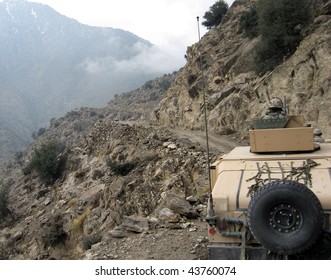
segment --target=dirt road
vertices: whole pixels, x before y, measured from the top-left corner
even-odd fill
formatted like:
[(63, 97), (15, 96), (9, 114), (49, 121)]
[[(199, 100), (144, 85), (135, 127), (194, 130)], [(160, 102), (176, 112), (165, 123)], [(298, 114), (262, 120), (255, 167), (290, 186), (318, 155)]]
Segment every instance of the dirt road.
[[(233, 149), (236, 145), (235, 140), (228, 136), (221, 136), (214, 134), (216, 133), (209, 132), (208, 135), (209, 148), (212, 153), (226, 153)], [(188, 138), (191, 142), (196, 143), (197, 143), (203, 147), (206, 148), (206, 133), (203, 131), (193, 131), (185, 130), (178, 128), (169, 128), (170, 131), (174, 133), (177, 137), (182, 138)]]
[[(234, 147), (238, 145), (240, 141), (237, 140), (235, 136), (227, 135), (222, 136), (218, 135), (213, 132), (209, 131), (208, 134), (208, 139), (210, 152), (214, 154), (227, 153), (233, 149)], [(188, 138), (192, 143), (196, 144), (196, 143), (206, 149), (206, 135), (205, 131), (191, 130), (185, 130), (181, 128), (172, 128), (161, 126), (160, 128), (166, 129), (172, 132), (175, 137), (182, 138)], [(136, 125), (145, 127), (159, 128), (156, 126), (153, 126), (149, 124), (144, 122), (132, 121), (120, 121), (120, 123), (132, 125)]]

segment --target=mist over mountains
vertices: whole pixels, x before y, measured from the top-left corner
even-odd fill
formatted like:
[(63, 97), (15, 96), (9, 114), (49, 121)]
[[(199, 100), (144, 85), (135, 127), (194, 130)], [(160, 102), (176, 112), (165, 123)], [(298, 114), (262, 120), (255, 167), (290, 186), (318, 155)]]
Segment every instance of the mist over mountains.
[(153, 47), (151, 43), (129, 32), (118, 29), (88, 26), (60, 14), (48, 6), (23, 0), (6, 0), (0, 3), (0, 151), (0, 162), (10, 154), (24, 147), (31, 139), (31, 132), (47, 124), (50, 118), (57, 117), (74, 108), (82, 106), (96, 107), (103, 106), (116, 94), (134, 89), (162, 73), (152, 67), (146, 67), (142, 70), (139, 66), (139, 61), (144, 60)]

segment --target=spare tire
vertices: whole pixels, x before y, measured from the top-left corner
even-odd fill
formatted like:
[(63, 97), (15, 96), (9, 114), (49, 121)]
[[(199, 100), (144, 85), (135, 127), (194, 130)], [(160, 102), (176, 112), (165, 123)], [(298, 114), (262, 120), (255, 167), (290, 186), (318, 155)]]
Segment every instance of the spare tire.
[(292, 255), (304, 251), (313, 245), (321, 234), (323, 223), (323, 211), (320, 202), (314, 193), (303, 184), (293, 181), (286, 180), (280, 181), (274, 181), (260, 188), (253, 196), (248, 206), (247, 217), (249, 227), (253, 235), (259, 243), (272, 252), (280, 254)]

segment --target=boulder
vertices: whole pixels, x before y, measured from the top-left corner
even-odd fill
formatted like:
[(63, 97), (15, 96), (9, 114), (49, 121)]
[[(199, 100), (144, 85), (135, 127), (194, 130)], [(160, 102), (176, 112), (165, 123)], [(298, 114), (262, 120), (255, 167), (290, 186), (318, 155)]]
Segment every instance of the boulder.
[(158, 218), (162, 221), (174, 223), (175, 222), (179, 222), (179, 215), (175, 213), (171, 210), (168, 208), (163, 208), (159, 213)]
[(141, 233), (148, 230), (149, 228), (149, 224), (148, 219), (137, 215), (134, 215), (130, 216), (125, 216), (123, 217), (123, 221), (121, 226), (126, 230), (128, 231), (137, 233)]
[(164, 203), (166, 207), (173, 211), (173, 212), (192, 219), (198, 217), (198, 214), (196, 210), (192, 208), (192, 207), (189, 202), (184, 199), (186, 198), (183, 198), (171, 193), (166, 193), (165, 197), (164, 198)]

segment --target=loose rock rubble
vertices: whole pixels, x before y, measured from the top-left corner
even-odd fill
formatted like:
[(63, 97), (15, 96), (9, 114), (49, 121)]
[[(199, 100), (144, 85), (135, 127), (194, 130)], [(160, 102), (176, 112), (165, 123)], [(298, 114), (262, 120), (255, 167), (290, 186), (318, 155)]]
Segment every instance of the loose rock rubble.
[[(50, 127), (32, 145), (0, 168), (0, 181), (1, 185), (0, 212), (4, 216), (0, 220), (0, 259), (207, 259), (206, 245), (207, 225), (205, 221), (207, 196), (206, 153), (194, 132), (204, 130), (203, 105), (200, 71), (197, 56), (201, 52), (197, 44), (187, 49), (187, 65), (177, 73), (157, 82), (156, 90), (147, 95), (142, 95), (143, 87), (136, 92), (117, 97), (104, 109), (81, 108), (70, 112), (62, 118), (51, 120)], [(244, 39), (238, 29), (240, 13), (249, 9), (251, 1), (237, 1), (230, 10), (222, 25), (212, 29), (201, 41), (207, 88), (208, 122), (210, 130), (210, 143), (213, 150), (221, 145), (220, 135), (229, 134), (227, 148), (238, 142), (237, 133), (243, 141), (249, 125), (249, 120), (262, 112), (271, 93), (275, 92), (283, 97), (285, 89), (294, 113), (304, 113), (313, 124), (318, 123), (323, 131), (328, 133), (330, 126), (328, 115), (330, 104), (329, 62), (330, 28), (330, 16), (328, 12), (316, 19), (309, 35), (302, 41), (295, 54), (272, 72), (263, 77), (257, 77), (252, 70), (252, 56), (256, 40)], [(66, 147), (61, 155), (65, 160), (64, 171), (56, 181), (49, 185), (42, 184), (36, 173), (27, 174), (24, 170), (37, 148), (54, 139)], [(164, 100), (165, 89), (163, 81), (168, 80), (171, 85)], [(185, 138), (174, 129), (187, 128)], [(152, 122), (156, 127), (131, 122), (134, 121)], [(213, 151), (212, 161), (219, 155)], [(162, 125), (173, 130), (164, 129)]]
[[(66, 156), (66, 167), (64, 173), (54, 184), (46, 186), (40, 182), (37, 174), (23, 174), (23, 168), (34, 152), (28, 150), (26, 155), (18, 161), (14, 161), (1, 171), (11, 180), (9, 198), (9, 207), (13, 215), (8, 217), (1, 223), (0, 244), (0, 257), (8, 259), (206, 259), (206, 224), (204, 220), (206, 205), (206, 153), (188, 139), (182, 140), (176, 137), (167, 129), (146, 127), (135, 124), (124, 124), (104, 118), (98, 120), (76, 147), (68, 144), (63, 152)], [(48, 130), (39, 141), (44, 142), (55, 134)], [(62, 119), (56, 127), (65, 126), (66, 119)]]

